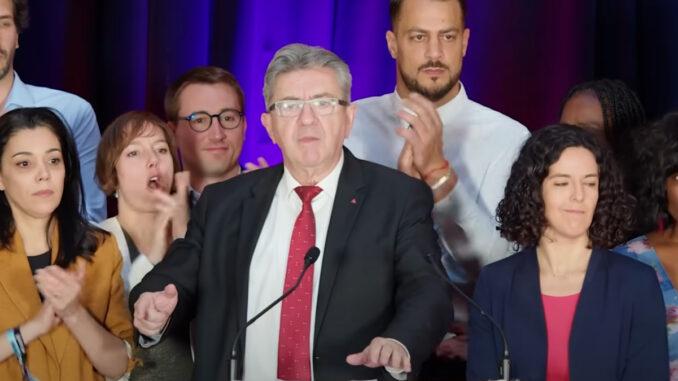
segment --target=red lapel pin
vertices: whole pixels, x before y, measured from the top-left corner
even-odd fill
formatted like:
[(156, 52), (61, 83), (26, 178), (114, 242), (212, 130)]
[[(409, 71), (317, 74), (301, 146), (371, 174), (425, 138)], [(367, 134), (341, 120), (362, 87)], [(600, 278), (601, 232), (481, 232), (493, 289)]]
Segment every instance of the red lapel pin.
[(353, 204), (357, 204), (357, 201), (355, 197), (351, 199), (350, 203)]

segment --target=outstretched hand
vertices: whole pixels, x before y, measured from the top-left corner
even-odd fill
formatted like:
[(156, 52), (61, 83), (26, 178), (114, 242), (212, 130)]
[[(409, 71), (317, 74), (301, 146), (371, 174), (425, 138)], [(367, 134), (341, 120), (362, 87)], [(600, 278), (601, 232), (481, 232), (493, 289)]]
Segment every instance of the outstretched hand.
[(362, 352), (351, 354), (346, 357), (347, 364), (357, 366), (364, 366), (372, 368), (383, 367), (387, 367), (408, 373), (411, 372), (411, 364), (409, 355), (401, 344), (394, 340), (380, 337), (376, 337), (370, 343)]
[(151, 336), (159, 334), (166, 325), (178, 302), (178, 293), (176, 287), (172, 284), (168, 284), (162, 291), (156, 292), (143, 292), (134, 305), (134, 326), (143, 334), (147, 336)]

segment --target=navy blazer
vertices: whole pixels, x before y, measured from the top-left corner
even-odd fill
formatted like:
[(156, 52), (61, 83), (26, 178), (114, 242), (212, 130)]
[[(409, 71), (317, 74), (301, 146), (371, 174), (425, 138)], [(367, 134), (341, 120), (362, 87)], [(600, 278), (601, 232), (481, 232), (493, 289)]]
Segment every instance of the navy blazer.
[[(668, 350), (664, 304), (656, 276), (651, 267), (605, 249), (593, 249), (576, 309), (569, 340), (569, 360), (571, 381), (642, 380), (660, 381), (669, 379)], [(547, 340), (545, 319), (541, 296), (538, 265), (535, 248), (529, 248), (507, 258), (487, 266), (481, 272), (476, 288), (474, 298), (487, 313), (493, 316), (502, 327), (507, 337), (512, 365), (511, 377), (523, 381), (546, 380)], [(498, 365), (502, 358), (503, 348), (501, 338), (497, 330), (492, 328), (488, 320), (472, 309), (470, 316), (470, 339), (467, 370), (467, 379), (473, 381), (499, 378)]]

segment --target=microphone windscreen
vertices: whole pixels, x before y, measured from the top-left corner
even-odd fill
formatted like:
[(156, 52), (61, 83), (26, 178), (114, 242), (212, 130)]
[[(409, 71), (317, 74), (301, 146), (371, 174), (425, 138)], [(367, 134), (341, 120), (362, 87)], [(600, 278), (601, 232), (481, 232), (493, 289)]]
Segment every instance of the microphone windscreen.
[(319, 257), (320, 253), (320, 249), (315, 246), (314, 246), (309, 249), (304, 258), (305, 266), (309, 266), (316, 262)]

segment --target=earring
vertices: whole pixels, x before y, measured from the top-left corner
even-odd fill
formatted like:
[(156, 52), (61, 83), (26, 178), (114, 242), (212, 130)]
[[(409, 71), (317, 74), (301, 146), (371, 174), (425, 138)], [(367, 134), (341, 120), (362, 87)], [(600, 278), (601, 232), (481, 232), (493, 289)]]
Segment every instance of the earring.
[(116, 190), (113, 194), (114, 198), (118, 199), (116, 198), (118, 198), (118, 194)]

